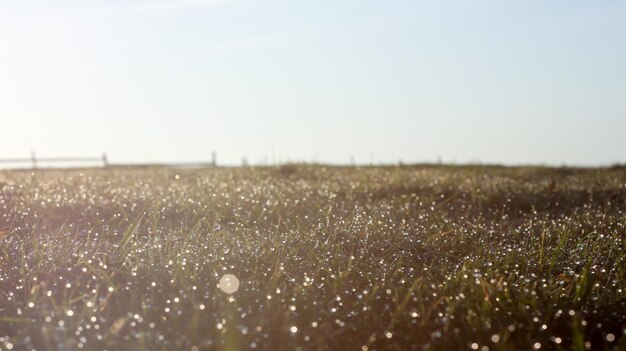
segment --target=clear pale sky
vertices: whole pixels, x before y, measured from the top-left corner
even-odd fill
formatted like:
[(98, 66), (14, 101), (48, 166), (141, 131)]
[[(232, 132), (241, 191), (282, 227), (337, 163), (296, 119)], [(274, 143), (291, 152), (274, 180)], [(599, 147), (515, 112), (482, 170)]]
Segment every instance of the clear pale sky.
[(527, 163), (602, 165), (626, 161), (626, 1), (614, 1), (330, 0), (163, 0), (21, 1), (0, 0), (0, 158), (28, 156), (33, 148), (39, 156), (97, 156), (106, 150), (112, 162), (176, 162), (209, 160), (214, 149), (221, 164), (239, 164), (244, 156), (252, 163), (277, 160), (348, 163), (352, 155), (357, 162), (435, 162), (439, 155), (444, 162)]

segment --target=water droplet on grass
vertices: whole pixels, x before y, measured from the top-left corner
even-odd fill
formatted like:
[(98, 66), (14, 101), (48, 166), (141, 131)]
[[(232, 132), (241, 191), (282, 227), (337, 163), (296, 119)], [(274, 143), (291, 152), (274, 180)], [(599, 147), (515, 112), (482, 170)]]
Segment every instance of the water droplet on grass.
[(234, 275), (230, 274), (225, 274), (220, 280), (218, 286), (222, 291), (228, 294), (232, 294), (236, 292), (238, 290), (239, 286), (239, 281)]

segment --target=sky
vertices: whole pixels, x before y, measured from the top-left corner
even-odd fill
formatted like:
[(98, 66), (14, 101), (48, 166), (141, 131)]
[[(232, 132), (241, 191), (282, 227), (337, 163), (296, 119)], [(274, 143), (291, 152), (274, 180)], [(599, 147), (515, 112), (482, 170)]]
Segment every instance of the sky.
[(368, 163), (427, 162), (574, 165), (607, 165), (626, 162), (626, 1), (382, 0), (114, 0), (66, 1), (0, 0), (0, 158), (28, 157), (33, 149), (39, 157), (97, 156), (104, 152), (113, 163), (204, 162), (216, 151), (219, 164), (240, 165), (244, 157), (253, 165), (279, 162)]

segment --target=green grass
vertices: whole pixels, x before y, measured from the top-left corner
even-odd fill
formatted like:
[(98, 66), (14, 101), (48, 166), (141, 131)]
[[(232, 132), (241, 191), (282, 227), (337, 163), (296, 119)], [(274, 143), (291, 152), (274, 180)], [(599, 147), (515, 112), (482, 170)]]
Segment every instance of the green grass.
[[(349, 168), (293, 165), (276, 168), (207, 169), (123, 168), (78, 170), (0, 171), (0, 348), (20, 350), (233, 350), (244, 349), (275, 350), (474, 350), (546, 350), (626, 350), (626, 168), (575, 169), (427, 166)], [(230, 296), (216, 286), (224, 274), (234, 274), (240, 281), (239, 290)]]

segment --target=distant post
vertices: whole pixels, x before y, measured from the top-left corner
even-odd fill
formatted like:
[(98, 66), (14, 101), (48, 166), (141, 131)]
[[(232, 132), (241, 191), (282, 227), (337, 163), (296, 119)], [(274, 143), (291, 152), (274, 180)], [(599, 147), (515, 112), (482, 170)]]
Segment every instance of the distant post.
[(216, 153), (214, 150), (212, 153), (212, 159), (211, 163), (214, 168), (217, 164), (217, 158)]
[(103, 166), (106, 167), (108, 166), (108, 161), (106, 153), (104, 153), (103, 152), (102, 157)]
[(34, 150), (31, 150), (31, 158), (33, 169), (35, 169), (37, 168), (37, 164), (36, 155)]

